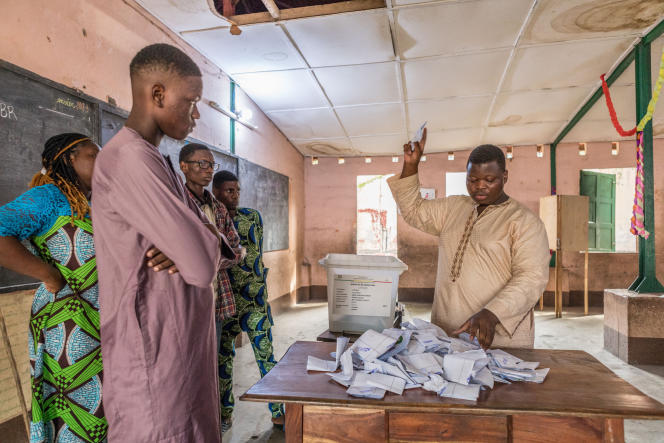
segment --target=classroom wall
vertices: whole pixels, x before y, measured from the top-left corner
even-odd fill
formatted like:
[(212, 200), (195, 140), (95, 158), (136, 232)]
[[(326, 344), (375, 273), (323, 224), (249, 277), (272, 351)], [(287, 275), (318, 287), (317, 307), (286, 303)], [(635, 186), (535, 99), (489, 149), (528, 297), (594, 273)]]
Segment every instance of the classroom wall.
[[(186, 44), (131, 0), (116, 1), (90, 0), (52, 0), (47, 3), (31, 1), (13, 2), (11, 8), (3, 8), (3, 24), (0, 28), (0, 58), (51, 80), (79, 90), (105, 102), (111, 96), (123, 110), (132, 108), (128, 70), (130, 60), (139, 49), (149, 44), (160, 42), (176, 45), (187, 52), (197, 63), (203, 72), (204, 98), (228, 106), (230, 85), (229, 80), (218, 68)], [(251, 131), (237, 124), (236, 152), (239, 156), (288, 176), (290, 180), (289, 229), (290, 249), (265, 253), (265, 265), (271, 268), (268, 278), (270, 299), (294, 294), (300, 284), (298, 264), (302, 262), (303, 238), (302, 224), (304, 201), (303, 158), (255, 104), (237, 88), (237, 106), (252, 109), (257, 130)], [(18, 363), (25, 394), (29, 394), (29, 378), (27, 370), (26, 337), (32, 290), (0, 295), (0, 307), (8, 318), (9, 334)], [(205, 104), (199, 106), (201, 117), (192, 136), (223, 149), (229, 149), (229, 119)], [(20, 413), (4, 350), (0, 349), (0, 423)], [(245, 188), (251, 185), (243, 182)]]
[[(336, 158), (320, 158), (317, 166), (305, 160), (305, 261), (311, 263), (311, 269), (303, 279), (303, 285), (311, 285), (314, 289), (303, 296), (322, 296), (320, 288), (326, 285), (326, 274), (317, 261), (330, 252), (355, 253), (356, 195), (356, 175), (400, 173), (403, 163), (393, 164), (390, 157), (378, 157), (366, 165), (363, 158), (347, 158), (345, 164), (339, 165)], [(410, 228), (399, 215), (398, 224), (398, 256), (410, 267), (400, 278), (400, 294), (412, 299), (431, 297), (435, 282), (437, 241), (434, 237)], [(634, 142), (621, 142), (619, 156), (611, 156), (610, 143), (588, 143), (588, 156), (579, 157), (576, 143), (558, 145), (557, 153), (557, 178), (559, 194), (579, 194), (580, 169), (636, 167)], [(535, 213), (539, 213), (539, 198), (550, 194), (550, 170), (549, 147), (545, 146), (544, 158), (536, 158), (536, 146), (521, 146), (514, 149), (514, 159), (508, 161), (509, 179), (506, 190), (509, 195), (524, 204)], [(623, 288), (628, 286), (638, 273), (637, 254), (621, 253), (590, 253), (589, 290), (600, 293), (605, 288)], [(426, 163), (420, 165), (420, 178), (422, 187), (436, 187), (437, 196), (445, 196), (445, 172), (464, 172), (469, 151), (457, 151), (453, 161), (447, 160), (447, 154), (428, 154)], [(664, 147), (664, 139), (655, 141), (656, 228), (657, 252), (664, 239), (664, 205), (662, 201), (664, 190), (664, 166), (661, 151)], [(564, 253), (563, 261), (569, 273), (571, 291), (583, 291), (583, 253)], [(659, 280), (664, 281), (664, 254), (657, 254)]]
[[(128, 73), (129, 62), (137, 51), (148, 44), (160, 42), (176, 45), (187, 52), (203, 70), (204, 98), (223, 104), (229, 103), (229, 79), (217, 67), (175, 35), (133, 1), (111, 2), (99, 0), (53, 0), (45, 7), (39, 2), (17, 2), (4, 13), (4, 25), (0, 29), (0, 58), (52, 80), (77, 89), (102, 100), (112, 97), (119, 107), (128, 110), (131, 106), (131, 94)], [(303, 158), (257, 106), (238, 88), (237, 106), (251, 108), (254, 114), (253, 123), (259, 128), (255, 132), (237, 124), (236, 153), (240, 156), (290, 177), (290, 246), (288, 250), (267, 253), (265, 257), (266, 265), (271, 267), (268, 284), (272, 298), (287, 294), (298, 288), (297, 263), (301, 262), (302, 239), (300, 224), (303, 213)], [(202, 102), (199, 106), (201, 117), (191, 136), (225, 149), (229, 149), (229, 119)]]

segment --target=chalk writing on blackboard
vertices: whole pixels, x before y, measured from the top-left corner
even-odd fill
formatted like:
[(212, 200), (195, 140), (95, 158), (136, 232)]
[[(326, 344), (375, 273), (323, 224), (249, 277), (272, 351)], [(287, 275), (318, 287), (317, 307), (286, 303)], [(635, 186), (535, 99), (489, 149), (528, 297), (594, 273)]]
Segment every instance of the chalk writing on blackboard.
[(89, 105), (81, 101), (74, 101), (70, 99), (60, 97), (56, 99), (56, 103), (70, 108), (78, 110), (82, 112), (89, 112)]
[(15, 111), (14, 106), (0, 101), (0, 118), (18, 120), (18, 118)]

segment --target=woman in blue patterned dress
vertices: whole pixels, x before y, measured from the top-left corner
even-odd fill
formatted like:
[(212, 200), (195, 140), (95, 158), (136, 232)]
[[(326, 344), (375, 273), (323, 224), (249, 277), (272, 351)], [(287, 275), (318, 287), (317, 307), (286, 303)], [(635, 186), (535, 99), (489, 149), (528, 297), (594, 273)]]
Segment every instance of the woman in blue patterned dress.
[(42, 157), (43, 169), (33, 177), (29, 190), (0, 209), (0, 266), (30, 276), (43, 282), (36, 291), (32, 307), (29, 332), (29, 351), (31, 367), (32, 399), (31, 442), (100, 442), (106, 440), (107, 426), (101, 401), (102, 367), (100, 344), (97, 277), (89, 201), (93, 167), (99, 148), (90, 138), (80, 134), (67, 133), (52, 137), (46, 142)]

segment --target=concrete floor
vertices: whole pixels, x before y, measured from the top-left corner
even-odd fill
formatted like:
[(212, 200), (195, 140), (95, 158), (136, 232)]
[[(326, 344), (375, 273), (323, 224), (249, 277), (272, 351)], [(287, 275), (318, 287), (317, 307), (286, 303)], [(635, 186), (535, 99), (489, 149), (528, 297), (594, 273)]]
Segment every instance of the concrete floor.
[[(584, 316), (581, 308), (572, 308), (565, 310), (562, 319), (555, 319), (552, 309), (541, 312), (536, 311), (536, 348), (583, 350), (591, 354), (615, 373), (643, 392), (664, 403), (664, 367), (654, 366), (630, 366), (603, 349), (603, 316), (600, 309), (591, 310), (590, 315)], [(315, 340), (316, 336), (328, 327), (327, 310), (327, 303), (313, 303), (293, 307), (282, 311), (275, 316), (275, 326), (273, 332), (275, 343), (275, 354), (277, 358), (284, 354), (290, 344), (298, 340)], [(223, 437), (224, 442), (242, 443), (247, 442), (285, 442), (284, 432), (273, 428), (266, 404), (240, 401), (236, 399), (233, 427)], [(234, 391), (237, 398), (258, 380), (259, 375), (250, 344), (237, 349), (235, 361), (235, 384)], [(627, 442), (664, 442), (664, 421), (625, 421), (625, 437)], [(406, 303), (407, 316), (430, 320), (430, 305)]]

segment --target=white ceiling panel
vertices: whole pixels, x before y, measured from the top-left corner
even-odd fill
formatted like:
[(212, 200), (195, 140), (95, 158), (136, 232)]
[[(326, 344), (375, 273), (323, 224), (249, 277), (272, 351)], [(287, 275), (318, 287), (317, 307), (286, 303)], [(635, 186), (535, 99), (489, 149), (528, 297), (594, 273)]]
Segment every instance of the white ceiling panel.
[(283, 71), (241, 74), (233, 77), (263, 111), (326, 107), (328, 104), (316, 82), (308, 70), (297, 70), (295, 71)]
[(428, 132), (426, 141), (425, 152), (445, 152), (469, 149), (473, 148), (480, 144), (481, 132), (481, 128), (468, 128), (464, 129), (449, 130), (438, 132)]
[(582, 120), (569, 132), (563, 140), (563, 142), (581, 142), (600, 141), (633, 140), (635, 136), (627, 137), (622, 137), (617, 133), (608, 117), (603, 120)]
[(522, 125), (507, 125), (503, 126), (486, 128), (482, 142), (490, 144), (501, 145), (547, 144), (551, 142), (555, 137), (564, 124), (564, 122), (553, 122), (533, 123)]
[(632, 34), (636, 36), (664, 15), (664, 3), (660, 0), (633, 0), (611, 1), (583, 0), (540, 0), (537, 5), (532, 19), (523, 37), (524, 43), (538, 43), (555, 42)]
[(231, 74), (249, 72), (305, 68), (306, 64), (290, 43), (281, 28), (270, 23), (244, 27), (242, 33), (237, 36), (231, 35), (226, 28), (198, 32), (186, 34), (187, 40), (207, 55), (226, 72)]
[(407, 110), (409, 118), (409, 131), (413, 132), (417, 131), (422, 123), (426, 121), (428, 130), (434, 132), (457, 128), (479, 127), (484, 123), (492, 98), (491, 96), (456, 98), (435, 101), (413, 102), (407, 103)]
[(267, 115), (284, 133), (288, 138), (295, 139), (329, 138), (338, 137), (345, 137), (343, 129), (331, 109), (303, 109), (305, 110), (286, 111), (268, 112)]
[(404, 72), (406, 95), (408, 100), (426, 99), (440, 99), (449, 97), (494, 94), (509, 55), (509, 50), (499, 50), (491, 52), (451, 57), (445, 57), (405, 62), (402, 66)]
[(169, 27), (177, 32), (194, 29), (202, 29), (229, 25), (227, 21), (213, 14), (207, 0), (137, 0), (138, 3)]
[(524, 20), (532, 4), (532, 0), (483, 0), (479, 1), (442, 3), (416, 8), (406, 8), (398, 10), (396, 17), (399, 46), (398, 48), (403, 58), (411, 58), (444, 54), (452, 54), (470, 50), (505, 47), (513, 45)]
[(526, 47), (517, 51), (512, 67), (509, 71), (503, 86), (503, 91), (543, 89), (590, 85), (599, 83), (599, 77), (602, 73), (607, 72), (633, 42), (633, 38), (618, 38), (620, 39), (589, 40), (534, 47)]
[(373, 10), (353, 13), (332, 15), (289, 21), (284, 25), (311, 66), (315, 67), (357, 64), (390, 61), (394, 59), (394, 55), (387, 14), (384, 10)]
[(314, 72), (334, 106), (362, 104), (395, 102), (400, 101), (400, 97), (398, 84), (399, 66), (396, 62), (339, 67), (317, 68)]
[[(144, 7), (236, 80), (241, 88), (305, 155), (337, 156), (401, 154), (404, 141), (426, 120), (429, 128), (428, 153), (472, 148), (483, 142), (502, 145), (549, 144), (600, 83), (599, 75), (610, 70), (649, 26), (664, 15), (664, 0), (391, 0), (392, 10), (380, 9), (242, 26), (242, 35), (230, 36), (228, 23), (208, 9), (212, 0), (137, 0)], [(590, 141), (617, 139), (602, 98), (565, 140)], [(630, 128), (634, 119), (634, 68), (633, 63), (610, 88), (621, 123)], [(657, 76), (664, 37), (652, 42), (652, 83)], [(664, 136), (664, 106), (658, 106), (654, 119), (655, 135)], [(228, 91), (223, 89), (212, 94), (223, 98)], [(247, 96), (238, 91), (239, 102)], [(397, 60), (394, 49), (401, 51)]]
[(315, 156), (320, 155), (325, 156), (348, 155), (356, 155), (359, 153), (352, 148), (351, 141), (347, 138), (342, 138), (325, 139), (307, 140), (290, 140), (300, 151), (306, 155), (311, 155)]
[(403, 153), (403, 144), (405, 143), (404, 136), (400, 134), (393, 134), (389, 135), (370, 136), (360, 137), (351, 137), (351, 139), (353, 146), (357, 151), (368, 154), (391, 154), (398, 155), (399, 153)]
[(535, 122), (558, 121), (563, 121), (570, 118), (583, 101), (593, 92), (594, 88), (590, 87), (575, 87), (561, 89), (538, 91), (526, 91), (500, 94), (497, 98), (493, 110), (493, 114), (489, 122), (489, 126), (499, 126), (507, 124), (519, 124)]
[(394, 104), (371, 105), (336, 108), (336, 111), (349, 136), (356, 136), (376, 134), (391, 134), (399, 132), (404, 133), (404, 124), (402, 114), (402, 107), (399, 103)]

